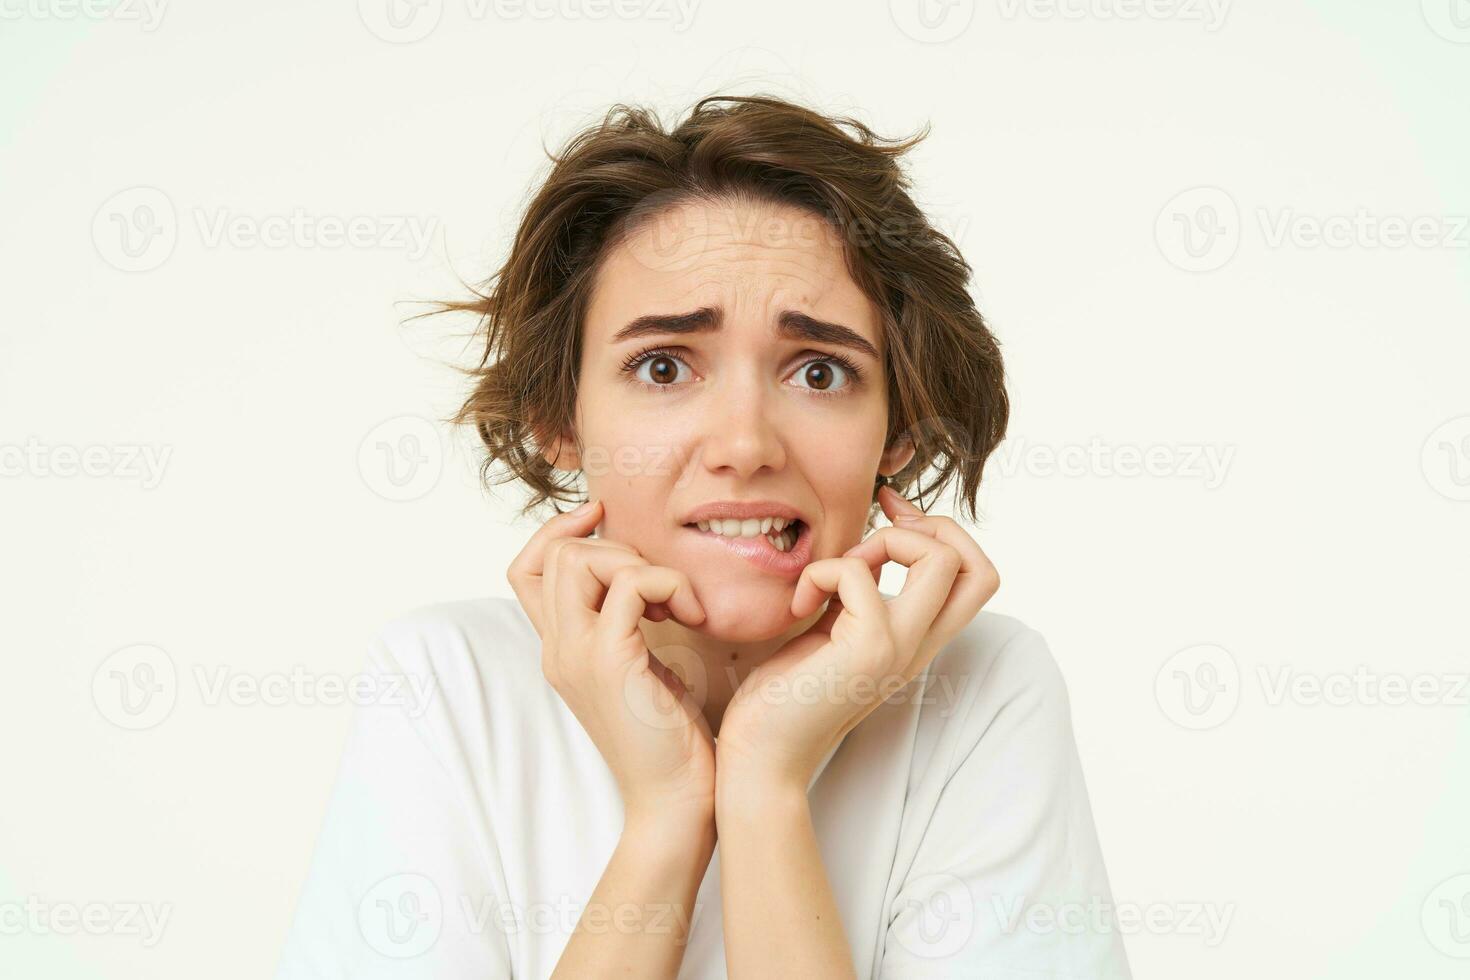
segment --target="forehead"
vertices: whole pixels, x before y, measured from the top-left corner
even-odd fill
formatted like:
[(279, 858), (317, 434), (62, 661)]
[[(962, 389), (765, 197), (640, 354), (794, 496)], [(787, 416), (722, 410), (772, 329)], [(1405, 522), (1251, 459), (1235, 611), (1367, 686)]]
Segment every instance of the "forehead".
[(608, 340), (623, 323), (649, 313), (680, 313), (700, 307), (717, 307), (727, 312), (727, 319), (749, 328), (770, 329), (782, 311), (794, 310), (848, 326), (881, 349), (880, 322), (877, 310), (848, 273), (840, 235), (826, 220), (794, 206), (770, 203), (689, 201), (663, 210), (639, 223), (605, 258), (596, 280), (588, 313), (589, 339)]

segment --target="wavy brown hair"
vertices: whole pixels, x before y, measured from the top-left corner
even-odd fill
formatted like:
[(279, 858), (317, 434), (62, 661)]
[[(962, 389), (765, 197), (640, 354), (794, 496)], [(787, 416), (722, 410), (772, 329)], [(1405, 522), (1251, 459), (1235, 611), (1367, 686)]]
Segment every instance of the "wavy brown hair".
[(504, 265), (469, 299), (439, 302), (431, 312), (475, 313), (483, 345), (468, 396), (449, 422), (473, 425), (486, 451), (479, 471), (486, 486), (519, 480), (533, 491), (522, 516), (546, 501), (580, 503), (576, 475), (554, 469), (540, 453), (547, 433), (573, 432), (585, 313), (603, 257), (642, 223), (688, 200), (756, 200), (792, 206), (823, 218), (842, 239), (848, 273), (880, 311), (889, 405), (886, 446), (908, 439), (916, 450), (907, 467), (886, 481), (923, 507), (955, 480), (964, 514), (976, 518), (976, 498), (985, 460), (1005, 436), (1009, 408), (999, 347), (967, 290), (972, 271), (951, 239), (932, 226), (910, 197), (910, 183), (897, 158), (928, 135), (928, 125), (907, 140), (886, 140), (855, 119), (829, 116), (772, 96), (714, 96), (701, 99), (678, 126), (666, 131), (648, 109), (619, 104), (567, 143), (524, 211)]

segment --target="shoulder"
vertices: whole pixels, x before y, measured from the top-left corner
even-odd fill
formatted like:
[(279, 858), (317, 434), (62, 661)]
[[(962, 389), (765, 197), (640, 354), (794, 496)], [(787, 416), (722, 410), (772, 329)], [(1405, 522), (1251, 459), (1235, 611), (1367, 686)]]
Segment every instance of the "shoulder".
[(503, 636), (508, 639), (535, 637), (534, 627), (517, 600), (495, 596), (483, 596), (437, 602), (417, 607), (387, 620), (379, 629), (379, 638), (389, 643), (444, 642), (451, 636), (466, 640)]
[(488, 596), (425, 604), (390, 619), (380, 626), (370, 644), (370, 657), (376, 668), (432, 676), (446, 694), (483, 688), (492, 677), (496, 687), (514, 692), (542, 684), (539, 635), (516, 599)]
[(937, 732), (940, 741), (949, 745), (956, 764), (984, 740), (989, 744), (1005, 743), (1007, 751), (1051, 751), (1065, 748), (1072, 737), (1068, 689), (1062, 673), (1043, 635), (1015, 617), (983, 610), (936, 655), (925, 672), (924, 723)]
[(1042, 634), (1017, 618), (1001, 613), (983, 610), (933, 658), (928, 671), (931, 676), (972, 682), (975, 694), (1008, 699), (1026, 693), (1065, 698), (1067, 694), (1065, 680), (1047, 642)]

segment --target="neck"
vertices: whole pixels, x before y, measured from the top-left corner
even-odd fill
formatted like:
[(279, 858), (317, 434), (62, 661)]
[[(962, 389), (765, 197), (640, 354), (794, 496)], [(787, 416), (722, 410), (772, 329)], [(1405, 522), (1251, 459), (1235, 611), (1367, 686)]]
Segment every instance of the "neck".
[(806, 632), (827, 611), (825, 603), (815, 611), (770, 640), (743, 643), (722, 641), (670, 619), (659, 622), (645, 619), (640, 621), (640, 629), (653, 656), (680, 676), (691, 691), (697, 704), (701, 705), (712, 734), (717, 737), (723, 716), (736, 691), (747, 676), (793, 638)]

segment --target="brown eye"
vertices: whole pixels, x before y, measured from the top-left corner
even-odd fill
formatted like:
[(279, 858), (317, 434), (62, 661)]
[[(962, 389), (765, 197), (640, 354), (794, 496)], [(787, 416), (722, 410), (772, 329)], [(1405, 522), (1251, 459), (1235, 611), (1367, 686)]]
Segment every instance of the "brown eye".
[(796, 375), (800, 387), (807, 387), (814, 391), (835, 394), (852, 385), (855, 380), (856, 370), (830, 358), (820, 358), (809, 361), (799, 369)]
[(677, 377), (677, 367), (671, 358), (660, 356), (650, 361), (652, 378), (655, 383), (663, 384), (670, 383)]
[(680, 383), (679, 375), (681, 367), (688, 370), (682, 359), (670, 354), (656, 352), (641, 356), (628, 368), (636, 379), (646, 385), (657, 387), (672, 387)]

